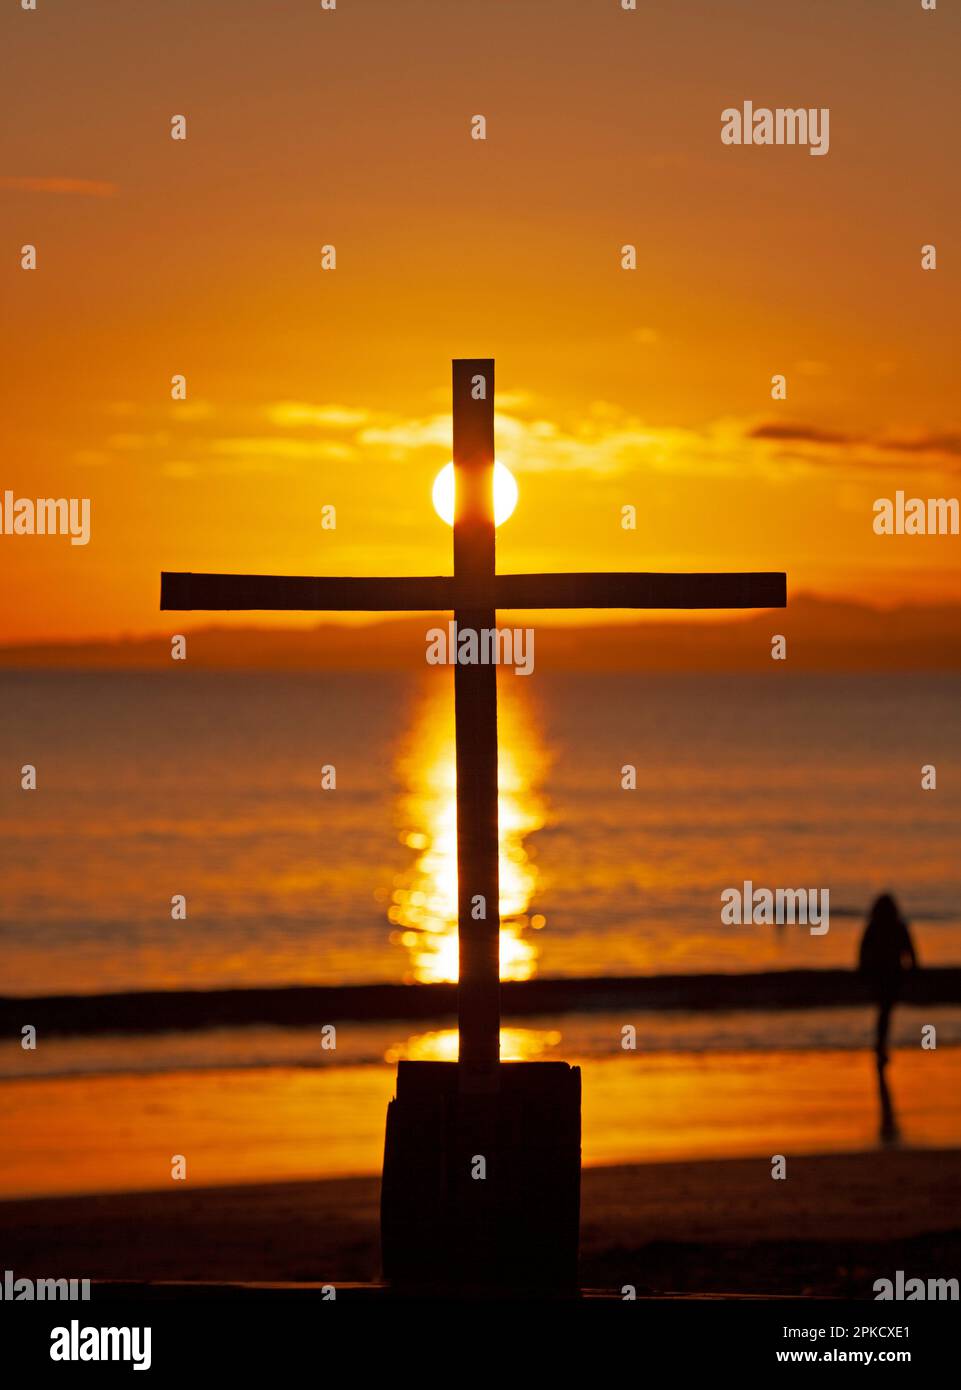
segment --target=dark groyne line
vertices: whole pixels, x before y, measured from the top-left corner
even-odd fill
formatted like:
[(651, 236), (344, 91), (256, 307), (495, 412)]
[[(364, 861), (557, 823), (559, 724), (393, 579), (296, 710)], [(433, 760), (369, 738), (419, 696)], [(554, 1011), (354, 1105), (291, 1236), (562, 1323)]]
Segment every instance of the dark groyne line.
[[(260, 1024), (294, 1027), (346, 1021), (441, 1020), (455, 1015), (456, 985), (443, 983), (419, 985), (374, 984), (26, 997), (0, 996), (0, 1029), (8, 1038), (30, 1023), (46, 1034), (143, 1033)], [(851, 970), (794, 970), (751, 974), (710, 974), (642, 977), (546, 978), (502, 985), (502, 1008), (506, 1018), (592, 1010), (769, 1010), (829, 1007), (865, 1003), (869, 1000), (863, 981)], [(961, 967), (923, 970), (905, 981), (904, 1002), (931, 1004), (961, 1004)]]

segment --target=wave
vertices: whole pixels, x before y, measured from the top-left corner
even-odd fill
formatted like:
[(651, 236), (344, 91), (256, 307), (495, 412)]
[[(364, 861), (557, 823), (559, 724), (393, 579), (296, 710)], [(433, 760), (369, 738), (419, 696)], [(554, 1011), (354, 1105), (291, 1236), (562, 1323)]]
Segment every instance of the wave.
[[(330, 1070), (333, 1084), (340, 1087), (348, 1070), (389, 1069), (400, 1059), (449, 1060), (455, 1055), (456, 1033), (451, 1027), (412, 1032), (400, 1023), (360, 1023), (338, 1033), (336, 1050), (326, 1050), (322, 1028), (244, 1027), (143, 1036), (133, 1048), (128, 1035), (48, 1039), (34, 1052), (24, 1052), (13, 1038), (0, 1046), (0, 1082), (67, 1082), (106, 1077), (171, 1078), (221, 1074), (305, 1073), (319, 1080)], [(707, 1014), (625, 1009), (549, 1016), (530, 1026), (506, 1018), (501, 1038), (506, 1060), (565, 1060), (609, 1066), (627, 1061), (648, 1073), (664, 1066), (710, 1066), (738, 1057), (748, 1066), (778, 1067), (779, 1056), (836, 1053), (867, 1059), (872, 1039), (874, 1011), (864, 1005), (789, 1013), (737, 1011)], [(936, 1027), (939, 1051), (961, 1047), (961, 1011), (955, 1006), (900, 1007), (894, 1014), (892, 1041), (894, 1052), (918, 1049), (919, 1021)], [(623, 1049), (623, 1029), (627, 1021), (635, 1028), (635, 1049)]]

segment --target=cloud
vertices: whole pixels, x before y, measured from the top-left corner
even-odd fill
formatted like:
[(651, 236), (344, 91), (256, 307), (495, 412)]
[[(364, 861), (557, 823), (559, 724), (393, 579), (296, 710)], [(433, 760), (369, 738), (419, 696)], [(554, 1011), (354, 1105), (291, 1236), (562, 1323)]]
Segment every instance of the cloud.
[(74, 195), (104, 198), (115, 197), (119, 190), (116, 184), (106, 181), (56, 177), (27, 177), (5, 176), (0, 178), (0, 189), (19, 191)]
[(961, 435), (953, 433), (927, 434), (911, 439), (877, 440), (877, 448), (890, 449), (900, 453), (913, 454), (921, 453), (947, 456), (952, 458), (961, 457)]
[(210, 443), (210, 452), (217, 455), (239, 458), (268, 460), (272, 458), (295, 459), (316, 459), (320, 458), (343, 460), (353, 458), (353, 450), (345, 444), (327, 440), (305, 440), (265, 436), (253, 437), (239, 437), (216, 439)]
[(760, 440), (797, 442), (838, 446), (845, 446), (861, 442), (857, 437), (838, 432), (822, 430), (812, 427), (799, 424), (770, 422), (761, 424), (751, 429), (748, 433), (749, 438)]
[[(520, 472), (580, 472), (608, 478), (644, 469), (691, 476), (732, 476), (752, 474), (783, 479), (786, 465), (796, 470), (831, 468), (855, 477), (918, 457), (942, 466), (961, 455), (961, 436), (948, 432), (900, 438), (866, 436), (791, 422), (720, 419), (700, 428), (653, 426), (608, 401), (593, 401), (586, 412), (566, 422), (526, 413), (520, 404), (507, 409), (499, 398), (495, 421), (498, 457)], [(347, 430), (346, 455), (399, 459), (426, 448), (449, 457), (451, 449), (451, 418), (448, 410), (417, 417), (381, 414), (359, 431)], [(351, 413), (331, 406), (330, 424), (340, 418), (346, 427)]]
[[(543, 401), (521, 391), (508, 398), (498, 397), (495, 424), (498, 458), (518, 473), (575, 473), (601, 481), (645, 473), (690, 478), (759, 478), (780, 483), (791, 477), (828, 473), (839, 482), (860, 483), (896, 469), (951, 475), (961, 472), (961, 433), (950, 429), (872, 435), (784, 419), (721, 418), (697, 427), (653, 425), (617, 404), (597, 398), (578, 411), (563, 407), (549, 414)], [(193, 468), (218, 475), (293, 472), (300, 466), (328, 464), (333, 468), (391, 464), (442, 465), (452, 456), (452, 423), (449, 408), (413, 415), (338, 404), (285, 401), (236, 408), (199, 401), (165, 408), (164, 417), (115, 401), (110, 413), (155, 424), (155, 431), (113, 433), (105, 447), (127, 453), (157, 451)], [(217, 430), (203, 428), (212, 413), (218, 417)], [(274, 428), (263, 429), (265, 417)], [(181, 468), (173, 476), (188, 476)]]
[(961, 460), (961, 434), (949, 431), (943, 432), (923, 431), (911, 436), (874, 435), (854, 434), (822, 429), (792, 422), (763, 422), (748, 430), (748, 439), (779, 445), (794, 446), (794, 454), (815, 466), (829, 464), (836, 468), (839, 462), (862, 467), (895, 467), (908, 460), (927, 459), (934, 465), (956, 471)]
[(334, 404), (316, 405), (299, 402), (279, 402), (268, 407), (266, 414), (271, 423), (281, 428), (313, 427), (336, 430), (346, 430), (358, 428), (371, 420), (371, 412), (363, 408), (347, 407)]
[(365, 428), (357, 437), (357, 442), (363, 447), (380, 447), (395, 452), (407, 451), (433, 445), (446, 447), (449, 451), (451, 444), (451, 415), (447, 413), (421, 419), (408, 419), (398, 418), (394, 422)]

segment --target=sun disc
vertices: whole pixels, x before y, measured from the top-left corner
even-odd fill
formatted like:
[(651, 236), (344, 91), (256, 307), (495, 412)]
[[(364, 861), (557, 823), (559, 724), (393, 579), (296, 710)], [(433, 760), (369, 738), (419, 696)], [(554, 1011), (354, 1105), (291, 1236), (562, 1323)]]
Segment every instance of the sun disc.
[[(495, 527), (499, 526), (512, 515), (518, 499), (518, 486), (515, 478), (508, 468), (499, 461), (495, 461), (493, 472), (494, 508)], [(455, 504), (455, 479), (454, 466), (452, 462), (441, 469), (434, 481), (432, 492), (432, 502), (437, 513), (448, 525), (453, 525)]]

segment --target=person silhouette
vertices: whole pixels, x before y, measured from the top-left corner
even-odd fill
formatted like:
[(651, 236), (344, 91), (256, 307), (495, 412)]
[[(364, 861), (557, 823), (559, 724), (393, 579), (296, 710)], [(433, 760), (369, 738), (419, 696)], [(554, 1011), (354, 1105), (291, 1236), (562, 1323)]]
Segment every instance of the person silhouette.
[(888, 1062), (887, 1043), (891, 1012), (901, 993), (904, 974), (908, 970), (917, 968), (918, 960), (909, 929), (893, 896), (886, 893), (877, 898), (871, 909), (860, 944), (859, 969), (869, 986), (872, 999), (879, 1005), (875, 1047), (879, 1069)]

